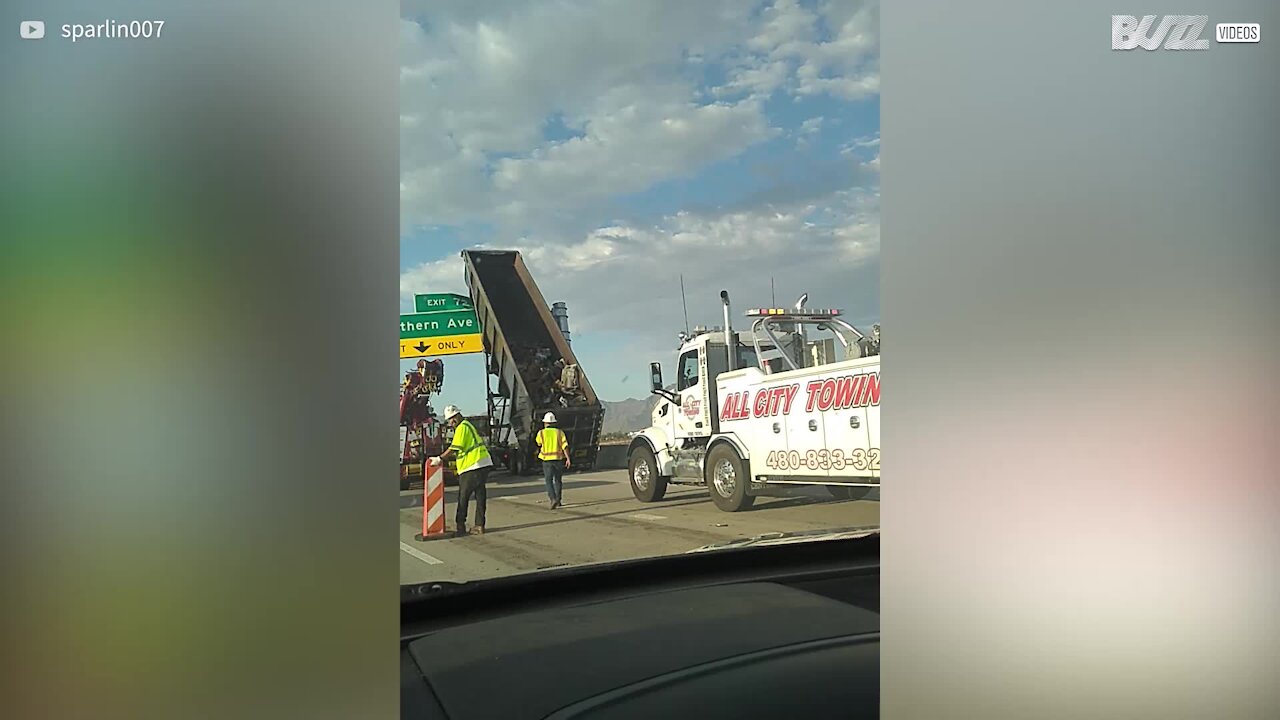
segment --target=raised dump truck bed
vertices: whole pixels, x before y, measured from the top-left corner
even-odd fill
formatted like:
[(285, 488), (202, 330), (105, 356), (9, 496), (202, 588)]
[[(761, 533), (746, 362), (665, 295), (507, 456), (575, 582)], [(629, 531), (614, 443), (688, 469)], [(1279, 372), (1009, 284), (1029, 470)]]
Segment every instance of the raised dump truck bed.
[[(482, 329), (490, 383), (488, 408), (493, 446), (508, 450), (508, 468), (517, 474), (539, 469), (534, 438), (545, 412), (555, 412), (559, 426), (566, 434), (575, 468), (589, 468), (595, 465), (604, 410), (518, 251), (463, 250), (468, 289)], [(578, 367), (579, 394), (565, 406), (556, 399), (554, 383), (559, 377), (554, 370), (557, 359)]]

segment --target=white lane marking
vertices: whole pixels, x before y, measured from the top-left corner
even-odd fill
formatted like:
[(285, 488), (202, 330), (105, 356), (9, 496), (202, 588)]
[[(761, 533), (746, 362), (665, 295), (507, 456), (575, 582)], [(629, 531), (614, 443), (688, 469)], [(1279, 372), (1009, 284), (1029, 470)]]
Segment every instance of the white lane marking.
[(403, 542), (399, 543), (401, 551), (402, 551), (428, 564), (436, 565), (443, 564), (443, 561), (430, 555), (416, 549)]
[(663, 516), (649, 514), (634, 514), (630, 516), (637, 519), (653, 521), (661, 520), (665, 520), (667, 518)]

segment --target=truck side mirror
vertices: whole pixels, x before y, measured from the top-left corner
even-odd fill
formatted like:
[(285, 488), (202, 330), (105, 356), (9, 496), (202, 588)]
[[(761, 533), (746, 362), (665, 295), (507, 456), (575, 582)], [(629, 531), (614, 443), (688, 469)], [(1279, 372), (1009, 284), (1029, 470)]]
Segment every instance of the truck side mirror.
[(661, 363), (654, 362), (650, 363), (651, 383), (651, 391), (656, 393), (664, 387), (662, 378)]

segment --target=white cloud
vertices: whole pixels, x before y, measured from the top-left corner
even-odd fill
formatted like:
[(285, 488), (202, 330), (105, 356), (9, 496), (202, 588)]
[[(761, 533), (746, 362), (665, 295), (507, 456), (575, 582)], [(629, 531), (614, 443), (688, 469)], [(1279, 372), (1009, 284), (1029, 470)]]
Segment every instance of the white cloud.
[[(842, 191), (818, 202), (769, 210), (755, 209), (716, 215), (677, 214), (650, 228), (618, 227), (604, 228), (571, 245), (530, 243), (523, 248), (532, 271), (561, 298), (570, 302), (576, 329), (584, 334), (607, 329), (627, 332), (639, 337), (665, 338), (683, 320), (677, 296), (679, 274), (684, 274), (692, 315), (710, 323), (718, 313), (717, 292), (729, 288), (740, 306), (766, 304), (770, 276), (776, 279), (779, 290), (793, 295), (808, 291), (818, 304), (844, 305), (854, 316), (878, 316), (878, 272), (867, 268), (879, 255), (878, 195), (870, 191)], [(865, 279), (877, 286), (850, 293), (851, 274), (863, 268)], [(600, 297), (600, 288), (609, 288), (607, 298)]]
[[(876, 148), (878, 154), (878, 149), (880, 145), (880, 134), (878, 131), (869, 135), (856, 138), (842, 145), (838, 151), (843, 155), (849, 155), (861, 150)], [(878, 169), (878, 163), (874, 166)]]
[(803, 6), (796, 0), (778, 0), (761, 13), (764, 22), (758, 33), (746, 44), (751, 50), (775, 56), (784, 55), (809, 45), (817, 39), (817, 31), (818, 15)]
[(599, 110), (584, 120), (585, 135), (536, 150), (526, 157), (498, 161), (493, 176), (494, 188), (506, 202), (504, 210), (528, 211), (578, 206), (602, 197), (638, 191), (663, 180), (684, 176), (707, 164), (735, 155), (742, 149), (769, 136), (770, 131), (757, 102), (699, 105), (681, 100), (689, 94), (675, 90), (651, 94), (645, 103), (635, 101), (641, 93), (632, 88), (621, 88), (605, 95)]
[(785, 85), (792, 71), (788, 62), (780, 60), (770, 60), (764, 57), (749, 57), (738, 62), (727, 83), (712, 89), (713, 96), (722, 97), (745, 93), (747, 97), (764, 98)]
[(829, 41), (795, 47), (790, 53), (804, 60), (796, 72), (798, 83), (797, 92), (802, 95), (826, 93), (843, 100), (854, 100), (875, 96), (879, 91), (878, 34), (879, 26), (879, 7), (877, 1), (863, 3), (829, 0), (821, 8), (822, 21), (833, 35)]
[(822, 67), (812, 62), (806, 62), (796, 71), (799, 82), (797, 93), (803, 95), (827, 94), (846, 100), (855, 100), (869, 98), (879, 93), (879, 73), (855, 77), (845, 76), (824, 76)]
[[(583, 180), (602, 167), (618, 168), (635, 159), (644, 143), (663, 140), (668, 155), (713, 160), (758, 139), (767, 125), (758, 105), (697, 107), (695, 85), (683, 77), (686, 53), (717, 57), (746, 31), (752, 7), (738, 0), (645, 0), (605, 0), (598, 2), (510, 3), (481, 14), (477, 3), (410, 3), (403, 9), (401, 78), (403, 222), (409, 225), (479, 219), (496, 202), (503, 202), (505, 213), (519, 218), (538, 209), (541, 194), (573, 200), (604, 186)], [(570, 126), (587, 129), (586, 143), (544, 143), (543, 126), (552, 115), (561, 115)], [(687, 172), (689, 164), (654, 161), (621, 186), (629, 188)], [(618, 114), (629, 107), (643, 111), (629, 122)], [(669, 116), (680, 133), (660, 123)], [(519, 178), (527, 178), (536, 186), (523, 188)], [(708, 137), (715, 140), (714, 147), (703, 149)], [(503, 157), (520, 161), (513, 168)]]
[(779, 0), (761, 13), (762, 23), (755, 34), (745, 45), (746, 52), (737, 57), (727, 82), (714, 90), (718, 97), (730, 96), (742, 92), (755, 97), (766, 96), (781, 88), (795, 96), (828, 95), (845, 101), (873, 97), (879, 93), (878, 35), (879, 23), (879, 0), (830, 0), (820, 5), (816, 12), (792, 0)]
[(468, 294), (463, 275), (461, 257), (452, 256), (421, 264), (401, 272), (400, 279), (401, 312), (412, 312), (414, 293), (454, 293), (464, 295)]
[(804, 120), (795, 132), (797, 138), (797, 148), (805, 148), (809, 146), (813, 138), (821, 131), (824, 121), (822, 115)]
[(853, 141), (853, 145), (857, 147), (879, 147), (880, 143), (880, 134), (878, 131), (875, 133), (870, 135), (857, 138)]
[[(537, 237), (524, 238), (509, 247), (520, 250), (545, 295), (569, 302), (575, 338), (582, 340), (602, 331), (625, 333), (640, 343), (663, 343), (683, 321), (679, 296), (679, 275), (684, 274), (691, 318), (708, 324), (716, 320), (718, 290), (729, 289), (740, 306), (766, 304), (772, 276), (780, 293), (788, 297), (809, 291), (815, 304), (843, 306), (854, 322), (878, 321), (879, 192), (876, 188), (843, 190), (803, 202), (715, 214), (677, 213), (650, 227), (619, 225), (600, 228), (569, 244)], [(407, 301), (416, 290), (459, 291), (463, 275), (461, 259), (451, 257), (407, 270), (401, 276), (402, 294)]]
[[(791, 0), (780, 0), (765, 7), (742, 0), (625, 0), (473, 3), (464, 0), (408, 1), (402, 4), (401, 133), (402, 227), (482, 221), (517, 228), (575, 211), (599, 197), (637, 191), (736, 154), (772, 134), (761, 101), (781, 87), (795, 95), (825, 93), (844, 98), (866, 97), (878, 92), (877, 47), (878, 11), (874, 2), (839, 0), (810, 10)], [(705, 102), (698, 80), (704, 65), (732, 61), (727, 82), (709, 93), (720, 102)], [(543, 128), (554, 115), (582, 136), (546, 141)]]

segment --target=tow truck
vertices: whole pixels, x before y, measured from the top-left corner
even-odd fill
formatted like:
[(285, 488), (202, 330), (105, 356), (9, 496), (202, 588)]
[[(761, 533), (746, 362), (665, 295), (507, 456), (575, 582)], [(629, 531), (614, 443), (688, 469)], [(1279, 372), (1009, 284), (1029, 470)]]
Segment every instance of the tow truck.
[(733, 332), (728, 292), (721, 292), (725, 328), (682, 333), (673, 391), (663, 384), (661, 363), (650, 363), (651, 392), (663, 398), (653, 410), (650, 426), (633, 438), (628, 451), (629, 480), (635, 497), (644, 502), (661, 501), (669, 485), (706, 485), (715, 504), (723, 511), (734, 512), (751, 507), (755, 497), (779, 486), (823, 485), (838, 499), (861, 499), (880, 484), (880, 386), (879, 325), (870, 337), (842, 319), (840, 309), (806, 309), (807, 293), (791, 308), (755, 308), (745, 314), (753, 324), (744, 338)]
[[(443, 361), (421, 359), (418, 363), (417, 370), (406, 373), (400, 392), (400, 490), (408, 490), (412, 481), (421, 478), (426, 458), (438, 455), (446, 448), (450, 438), (447, 427), (438, 417), (430, 404), (431, 395), (440, 391), (443, 381)], [(446, 485), (456, 483), (455, 465), (451, 462), (444, 467), (444, 478)]]

